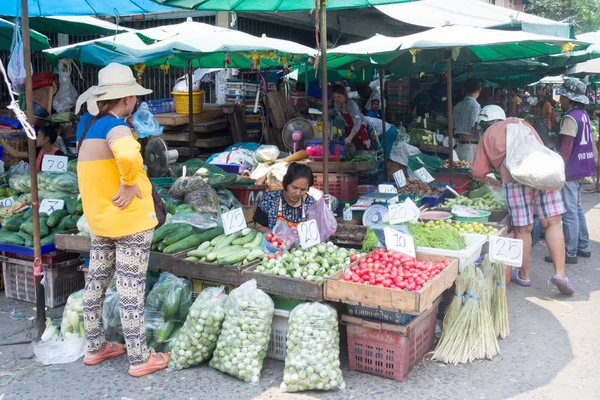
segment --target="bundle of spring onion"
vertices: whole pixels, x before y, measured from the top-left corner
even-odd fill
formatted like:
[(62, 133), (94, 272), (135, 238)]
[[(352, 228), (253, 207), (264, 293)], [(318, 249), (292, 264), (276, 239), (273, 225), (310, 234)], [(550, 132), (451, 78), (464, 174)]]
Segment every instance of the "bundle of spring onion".
[(418, 224), (407, 224), (407, 227), (411, 236), (413, 237), (415, 246), (420, 247), (425, 247), (452, 250), (463, 250), (467, 248), (466, 239), (453, 229), (442, 228), (438, 229), (430, 229)]
[(494, 263), (495, 277), (496, 285), (492, 301), (493, 305), (493, 316), (495, 333), (501, 338), (504, 339), (509, 336), (510, 332), (509, 325), (506, 292), (506, 266), (501, 263)]
[(470, 292), (465, 293), (466, 300), (455, 320), (448, 327), (444, 326), (444, 333), (434, 352), (432, 359), (454, 364), (471, 362), (476, 359), (491, 358), (499, 352), (499, 348), (493, 325), (492, 317), (490, 313), (489, 300), (488, 282), (482, 270), (476, 269), (476, 277)]

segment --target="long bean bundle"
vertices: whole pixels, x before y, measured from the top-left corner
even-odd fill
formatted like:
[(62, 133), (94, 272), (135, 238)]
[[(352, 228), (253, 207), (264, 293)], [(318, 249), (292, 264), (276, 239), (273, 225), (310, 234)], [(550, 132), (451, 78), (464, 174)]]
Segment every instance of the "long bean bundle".
[(415, 246), (435, 248), (451, 250), (463, 250), (467, 248), (466, 239), (453, 229), (443, 228), (430, 229), (417, 224), (408, 224), (407, 227), (411, 236), (413, 237)]

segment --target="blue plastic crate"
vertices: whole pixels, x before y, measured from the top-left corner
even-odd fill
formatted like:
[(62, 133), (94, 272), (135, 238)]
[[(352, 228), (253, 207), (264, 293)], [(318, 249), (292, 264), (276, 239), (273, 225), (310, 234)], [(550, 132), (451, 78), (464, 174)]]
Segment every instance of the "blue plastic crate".
[(357, 317), (369, 320), (388, 323), (398, 325), (406, 325), (415, 317), (412, 315), (401, 313), (360, 306), (346, 304), (347, 312), (350, 316)]
[(212, 164), (222, 169), (226, 172), (228, 173), (241, 174), (246, 171), (249, 170), (249, 167), (237, 165), (235, 164)]
[[(446, 198), (450, 196), (451, 192), (447, 189), (438, 196), (424, 196), (422, 200), (422, 204), (427, 205), (431, 208), (435, 207), (440, 204), (444, 202)], [(443, 188), (447, 185), (443, 184), (436, 184), (432, 185), (438, 187)]]
[[(34, 257), (34, 247), (28, 247), (4, 243), (0, 243), (0, 251), (3, 251), (15, 254), (26, 256)], [(49, 243), (41, 247), (41, 254), (47, 254), (56, 251), (55, 243)]]

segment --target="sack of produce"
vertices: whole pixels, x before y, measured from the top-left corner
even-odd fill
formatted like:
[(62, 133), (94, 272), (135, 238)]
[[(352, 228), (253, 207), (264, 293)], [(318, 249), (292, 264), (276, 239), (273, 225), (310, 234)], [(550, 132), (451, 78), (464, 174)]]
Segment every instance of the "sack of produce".
[(83, 319), (83, 301), (84, 289), (83, 289), (73, 293), (68, 297), (63, 314), (63, 317), (61, 323), (61, 333), (65, 339), (69, 339), (73, 337), (78, 336), (82, 338), (86, 337)]
[(205, 190), (209, 188), (205, 181), (201, 177), (195, 176), (188, 176), (184, 177), (181, 177), (176, 180), (169, 190), (169, 195), (177, 199), (183, 200), (186, 194), (199, 190)]
[(116, 287), (116, 280), (112, 279), (110, 283), (105, 295), (102, 314), (104, 331), (106, 340), (118, 343), (125, 343), (121, 321), (120, 314), (119, 299)]
[(227, 302), (226, 315), (213, 357), (210, 362), (210, 366), (248, 382), (258, 384), (264, 359), (270, 339), (272, 321), (274, 310), (274, 304), (271, 298), (261, 290), (257, 289), (257, 284), (255, 280), (250, 280), (232, 291)]
[(216, 347), (218, 339), (225, 316), (225, 308), (228, 296), (223, 293), (224, 287), (222, 286), (218, 288), (211, 287), (202, 291), (194, 302), (183, 326), (174, 341), (171, 353), (170, 367), (177, 369), (182, 369), (192, 367), (210, 359)]
[(311, 390), (345, 389), (345, 384), (340, 367), (339, 354), (339, 337), (337, 313), (331, 306), (317, 302), (298, 305), (290, 314), (286, 345), (286, 355), (283, 382), (280, 386), (281, 392), (293, 392)]
[(521, 184), (532, 187), (537, 190), (561, 190), (565, 183), (565, 169), (564, 162), (561, 156), (549, 149), (540, 142), (530, 128), (524, 125), (522, 121), (517, 124), (508, 124), (506, 127), (506, 154), (505, 165), (514, 180)]
[(197, 212), (203, 214), (210, 214), (217, 215), (219, 210), (219, 199), (215, 190), (211, 186), (206, 185), (206, 187), (202, 189), (187, 193), (184, 198), (184, 203), (190, 205), (194, 206)]
[(191, 283), (187, 280), (165, 272), (161, 274), (159, 280), (154, 286), (146, 298), (145, 311), (146, 332), (148, 347), (160, 351), (170, 351), (173, 341), (186, 318), (192, 303)]
[(280, 151), (278, 147), (273, 145), (262, 145), (256, 150), (255, 155), (256, 161), (259, 163), (267, 163), (276, 161), (278, 159)]
[(223, 188), (216, 190), (219, 202), (219, 205), (223, 206), (229, 210), (237, 208), (242, 208), (243, 206), (237, 198), (233, 194), (230, 190)]

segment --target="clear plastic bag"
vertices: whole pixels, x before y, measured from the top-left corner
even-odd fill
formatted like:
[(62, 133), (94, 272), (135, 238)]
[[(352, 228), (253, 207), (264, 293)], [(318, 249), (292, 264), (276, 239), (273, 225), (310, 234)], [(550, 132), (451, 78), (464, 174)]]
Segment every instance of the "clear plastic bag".
[(521, 119), (518, 124), (508, 124), (506, 127), (506, 141), (507, 143), (505, 165), (514, 180), (521, 184), (531, 187), (537, 190), (561, 190), (565, 183), (565, 169), (564, 162), (561, 156), (547, 148), (537, 140), (537, 138), (530, 128), (524, 125)]
[(72, 83), (70, 78), (72, 61), (69, 59), (59, 59), (58, 65), (59, 77), (59, 88), (54, 97), (52, 104), (55, 112), (61, 113), (69, 111), (76, 103), (78, 96), (77, 90)]
[(45, 365), (61, 364), (70, 363), (76, 361), (84, 356), (87, 350), (87, 341), (85, 337), (75, 335), (66, 340), (59, 337), (54, 337), (47, 341), (38, 343), (34, 345), (34, 353), (40, 362)]
[(266, 253), (272, 254), (276, 253), (280, 251), (289, 249), (297, 243), (299, 239), (296, 232), (289, 227), (285, 222), (280, 220), (281, 221), (277, 221), (270, 233), (275, 237), (282, 240), (282, 248), (277, 248), (272, 246), (267, 240), (265, 235), (262, 242), (261, 247)]
[(204, 214), (192, 212), (182, 211), (177, 211), (173, 216), (170, 223), (185, 223), (197, 228), (202, 231), (214, 228), (218, 226), (219, 222), (218, 215), (210, 214)]
[(154, 116), (148, 107), (147, 103), (143, 102), (138, 110), (133, 114), (132, 119), (132, 123), (135, 129), (136, 135), (139, 138), (145, 138), (151, 136), (160, 136), (163, 132), (163, 127), (159, 125)]
[[(68, 298), (63, 313), (61, 324), (61, 333), (64, 338), (67, 339), (77, 336), (81, 337), (85, 339), (86, 337), (85, 329), (83, 319), (83, 303), (84, 289), (72, 293)], [(98, 315), (99, 319), (102, 316)]]
[(203, 290), (194, 302), (183, 326), (174, 341), (169, 367), (174, 368), (178, 370), (195, 366), (210, 359), (213, 355), (225, 316), (225, 309), (228, 296), (223, 293), (224, 287), (222, 286), (218, 288), (211, 287)]
[(252, 384), (258, 384), (265, 355), (269, 344), (274, 307), (274, 303), (270, 297), (258, 288), (255, 280), (250, 280), (231, 292), (227, 303), (226, 314), (213, 358), (210, 362), (210, 366), (221, 371), (232, 375)]
[(339, 353), (340, 355), (337, 312), (329, 305), (318, 303), (305, 303), (294, 308), (290, 314), (286, 345), (286, 356), (283, 382), (280, 386), (281, 392), (293, 392), (311, 390), (345, 389), (345, 384), (340, 367)]
[(206, 183), (202, 177), (198, 176), (189, 176), (185, 177), (181, 177), (176, 180), (169, 190), (169, 195), (177, 199), (183, 200), (186, 194), (199, 190), (205, 190), (210, 188)]
[(242, 208), (242, 204), (240, 202), (233, 194), (230, 190), (222, 188), (217, 190), (217, 194), (220, 206), (224, 206), (228, 209)]
[[(14, 21), (14, 26), (12, 42), (10, 52), (10, 58), (7, 67), (7, 74), (12, 84), (12, 90), (17, 93), (22, 94), (25, 92), (25, 81), (26, 77), (24, 55), (24, 51), (20, 28), (20, 21), (18, 17)], [(33, 68), (31, 68), (32, 72)]]
[(279, 156), (280, 152), (279, 147), (272, 145), (262, 145), (256, 150), (255, 155), (256, 161), (259, 163), (271, 163), (277, 160)]
[(210, 214), (217, 215), (219, 210), (219, 198), (216, 191), (208, 185), (206, 188), (187, 193), (184, 198), (184, 203), (190, 205), (194, 206), (197, 212), (201, 214)]
[(157, 351), (169, 351), (173, 340), (181, 327), (187, 316), (192, 303), (191, 284), (188, 280), (177, 277), (169, 273), (162, 273), (159, 279), (147, 296), (146, 300), (144, 318), (145, 316), (147, 342), (149, 348), (153, 348)]
[(337, 222), (335, 217), (328, 208), (323, 196), (320, 200), (308, 207), (307, 212), (307, 216), (309, 220), (316, 220), (322, 242), (327, 241), (331, 235), (335, 233), (337, 229)]
[(103, 312), (102, 314), (104, 331), (106, 340), (118, 343), (125, 343), (121, 321), (120, 314), (119, 299), (116, 287), (116, 282), (113, 278), (110, 283), (105, 295), (103, 306)]

